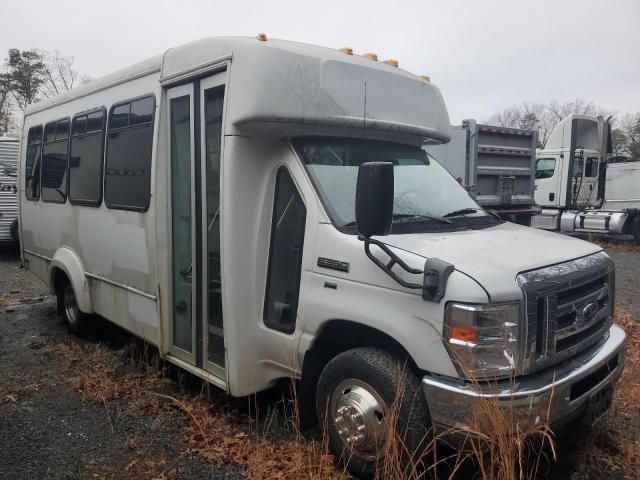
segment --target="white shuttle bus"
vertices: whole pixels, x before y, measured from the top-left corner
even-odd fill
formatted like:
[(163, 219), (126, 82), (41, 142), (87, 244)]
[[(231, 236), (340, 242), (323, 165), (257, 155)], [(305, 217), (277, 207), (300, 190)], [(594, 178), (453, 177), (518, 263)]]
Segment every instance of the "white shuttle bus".
[(212, 38), (193, 42), (29, 107), (25, 113), (19, 176), (21, 249), (25, 266), (48, 284), (72, 333), (91, 326), (91, 314), (98, 314), (158, 347), (162, 357), (238, 397), (266, 389), (282, 378), (298, 377), (304, 419), (319, 416), (327, 426), (331, 447), (337, 454), (346, 450), (350, 470), (369, 477), (385, 454), (385, 417), (401, 384), (404, 394), (399, 401), (400, 424), (410, 448), (417, 448), (431, 427), (465, 430), (475, 427), (477, 402), (490, 398), (513, 410), (523, 425), (547, 418), (555, 426), (579, 418), (592, 423), (609, 408), (613, 385), (623, 370), (625, 333), (611, 322), (614, 302), (614, 265), (605, 253), (591, 243), (501, 221), (481, 209), (453, 177), (420, 148), (426, 144), (448, 142), (450, 121), (440, 92), (430, 81), (364, 55), (262, 37), (255, 38)]

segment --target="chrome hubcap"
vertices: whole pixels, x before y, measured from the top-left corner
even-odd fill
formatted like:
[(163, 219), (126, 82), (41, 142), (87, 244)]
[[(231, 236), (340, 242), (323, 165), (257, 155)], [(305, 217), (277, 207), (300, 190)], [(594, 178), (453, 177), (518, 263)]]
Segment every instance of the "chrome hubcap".
[(66, 315), (68, 321), (72, 324), (76, 323), (78, 316), (78, 308), (73, 289), (70, 285), (66, 285), (64, 293), (64, 307)]
[(376, 461), (382, 456), (384, 444), (386, 439), (384, 418), (386, 411), (386, 405), (376, 391), (369, 385), (357, 379), (347, 379), (339, 384), (331, 398), (331, 420), (344, 445), (352, 454), (368, 461)]

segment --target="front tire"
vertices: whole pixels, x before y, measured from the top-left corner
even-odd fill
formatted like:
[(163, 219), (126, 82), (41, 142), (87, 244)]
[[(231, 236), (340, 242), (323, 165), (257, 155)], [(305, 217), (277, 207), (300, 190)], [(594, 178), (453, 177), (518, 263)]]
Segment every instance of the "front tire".
[(383, 461), (386, 455), (390, 454), (393, 437), (406, 448), (406, 452), (400, 453), (402, 462), (418, 463), (422, 451), (429, 443), (430, 418), (419, 378), (399, 358), (384, 350), (376, 348), (356, 348), (337, 355), (326, 365), (319, 379), (317, 391), (316, 406), (318, 417), (326, 431), (332, 452), (345, 463), (351, 473), (362, 479), (374, 477), (377, 469), (383, 468)]
[(79, 309), (75, 293), (71, 284), (66, 278), (64, 282), (58, 289), (57, 295), (58, 309), (62, 315), (69, 332), (76, 335), (83, 333), (86, 327), (88, 315), (84, 313)]

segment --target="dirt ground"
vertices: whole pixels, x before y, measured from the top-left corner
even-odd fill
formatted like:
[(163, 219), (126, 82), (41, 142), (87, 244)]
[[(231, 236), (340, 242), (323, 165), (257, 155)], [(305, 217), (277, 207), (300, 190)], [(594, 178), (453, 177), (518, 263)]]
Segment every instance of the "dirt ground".
[[(302, 448), (294, 432), (286, 426), (286, 414), (279, 411), (283, 396), (278, 389), (252, 401), (230, 401), (217, 392), (205, 392), (201, 384), (188, 376), (162, 366), (154, 355), (127, 333), (99, 319), (88, 335), (81, 338), (68, 335), (62, 321), (55, 313), (55, 304), (42, 283), (20, 267), (16, 252), (0, 250), (0, 479), (88, 479), (92, 478), (165, 479), (189, 478), (218, 479), (258, 478), (296, 478), (295, 469), (322, 450), (313, 445)], [(640, 478), (640, 471), (630, 472), (618, 463), (635, 461), (625, 449), (638, 448), (637, 437), (629, 448), (629, 424), (635, 423), (635, 435), (639, 432), (640, 413), (636, 407), (632, 416), (626, 409), (618, 409), (594, 432), (578, 433), (564, 441), (558, 459), (543, 475), (552, 478)], [(617, 302), (636, 318), (640, 318), (640, 300), (637, 293), (640, 250), (612, 245), (606, 247), (618, 269)], [(309, 478), (345, 478), (333, 471), (331, 456), (308, 464), (328, 465)], [(618, 461), (602, 461), (610, 452)], [(619, 422), (626, 422), (626, 430), (622, 431)]]

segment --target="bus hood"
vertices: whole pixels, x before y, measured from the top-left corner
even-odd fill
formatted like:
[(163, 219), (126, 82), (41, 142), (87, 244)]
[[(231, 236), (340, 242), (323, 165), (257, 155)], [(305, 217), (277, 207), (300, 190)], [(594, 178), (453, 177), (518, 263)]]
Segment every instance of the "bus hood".
[(475, 279), (488, 293), (493, 301), (512, 300), (520, 296), (521, 292), (515, 281), (516, 276), (522, 272), (564, 262), (595, 253), (602, 250), (599, 246), (585, 241), (554, 233), (509, 223), (504, 223), (494, 227), (478, 230), (442, 233), (391, 235), (384, 238), (384, 242), (389, 246), (413, 253), (425, 258), (435, 257), (453, 264), (457, 270)]

